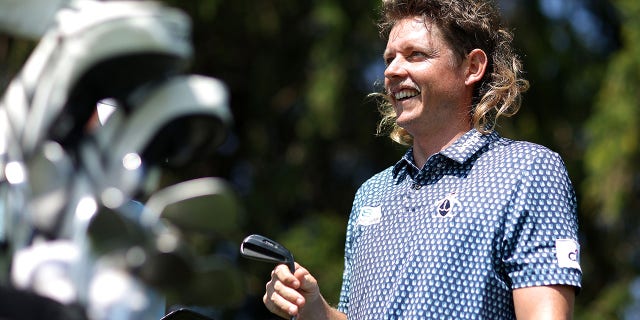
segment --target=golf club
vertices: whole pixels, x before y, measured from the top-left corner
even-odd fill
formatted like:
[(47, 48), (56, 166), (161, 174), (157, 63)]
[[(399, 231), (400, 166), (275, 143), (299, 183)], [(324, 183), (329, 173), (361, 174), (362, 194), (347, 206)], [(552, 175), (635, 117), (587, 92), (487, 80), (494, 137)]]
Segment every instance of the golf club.
[[(281, 263), (287, 265), (292, 274), (295, 272), (294, 258), (290, 251), (280, 244), (268, 238), (261, 235), (254, 234), (246, 237), (242, 242), (240, 248), (240, 252), (243, 257), (255, 260), (280, 264)], [(293, 316), (289, 319), (296, 320), (296, 316)]]
[(245, 238), (241, 243), (240, 250), (241, 255), (247, 258), (255, 260), (280, 264), (286, 264), (289, 268), (292, 274), (295, 272), (294, 258), (290, 251), (280, 244), (264, 236), (254, 234)]
[(61, 17), (49, 32), (45, 34), (15, 81), (18, 94), (25, 97), (26, 106), (10, 114), (17, 125), (25, 154), (30, 155), (45, 138), (59, 142), (63, 147), (73, 149), (85, 132), (85, 126), (94, 112), (93, 106), (100, 100), (106, 98), (127, 99), (134, 90), (150, 82), (161, 80), (184, 70), (193, 52), (185, 36), (190, 27), (189, 18), (181, 11), (148, 2), (118, 1), (112, 2), (85, 1), (73, 3), (73, 7), (61, 9), (57, 16)]

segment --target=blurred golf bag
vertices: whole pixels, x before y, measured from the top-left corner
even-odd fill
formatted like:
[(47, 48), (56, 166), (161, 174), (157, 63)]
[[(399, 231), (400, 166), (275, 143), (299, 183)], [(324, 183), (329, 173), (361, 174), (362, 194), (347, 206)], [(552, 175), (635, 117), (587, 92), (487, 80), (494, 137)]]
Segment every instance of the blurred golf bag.
[[(209, 255), (199, 253), (186, 239), (189, 234), (216, 232), (218, 217), (234, 215), (239, 206), (229, 185), (222, 178), (206, 177), (163, 185), (162, 172), (166, 169), (179, 170), (213, 150), (223, 141), (231, 121), (226, 88), (218, 81), (208, 77), (184, 74), (192, 55), (189, 18), (180, 11), (152, 1), (48, 0), (9, 0), (0, 5), (0, 28), (9, 34), (37, 39), (38, 43), (20, 72), (8, 86), (0, 104), (0, 319), (165, 319), (166, 296), (193, 302), (192, 296), (207, 298), (206, 290), (216, 286), (219, 279), (234, 279), (234, 268)], [(111, 108), (109, 117), (95, 106)]]

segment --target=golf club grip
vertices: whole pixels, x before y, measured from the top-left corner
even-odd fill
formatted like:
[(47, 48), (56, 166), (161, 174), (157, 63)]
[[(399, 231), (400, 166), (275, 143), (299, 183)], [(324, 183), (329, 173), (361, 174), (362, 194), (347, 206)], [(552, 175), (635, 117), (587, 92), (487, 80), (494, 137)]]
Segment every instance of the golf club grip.
[[(292, 274), (296, 273), (295, 272), (295, 263), (292, 261), (288, 263), (287, 264)], [(291, 316), (290, 320), (296, 320), (296, 316)]]
[[(295, 265), (294, 261), (291, 261), (287, 263), (287, 265), (291, 273), (294, 274), (295, 272)], [(292, 316), (291, 315), (290, 320), (296, 320), (296, 316)]]
[[(287, 264), (292, 274), (296, 273), (295, 272), (295, 265), (294, 261), (291, 261), (288, 263)], [(293, 316), (289, 319), (292, 320), (296, 320), (296, 316)]]

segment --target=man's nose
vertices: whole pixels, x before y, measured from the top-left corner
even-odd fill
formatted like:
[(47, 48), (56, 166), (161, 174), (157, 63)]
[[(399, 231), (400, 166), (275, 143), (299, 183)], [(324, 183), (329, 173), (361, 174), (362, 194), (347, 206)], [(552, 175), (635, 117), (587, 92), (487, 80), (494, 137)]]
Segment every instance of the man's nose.
[(398, 77), (403, 75), (406, 74), (406, 70), (403, 61), (402, 63), (402, 59), (397, 57), (392, 60), (387, 66), (384, 72), (384, 77), (389, 78)]

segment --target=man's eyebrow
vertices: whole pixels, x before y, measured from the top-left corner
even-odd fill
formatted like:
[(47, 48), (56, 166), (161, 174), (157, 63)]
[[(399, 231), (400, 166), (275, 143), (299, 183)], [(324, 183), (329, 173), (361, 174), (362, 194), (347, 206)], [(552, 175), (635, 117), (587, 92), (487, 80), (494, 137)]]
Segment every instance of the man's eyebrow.
[(384, 57), (395, 52), (409, 52), (409, 53), (417, 51), (419, 52), (423, 52), (427, 54), (434, 54), (440, 51), (436, 48), (432, 46), (409, 44), (403, 47), (402, 47), (398, 50), (385, 50), (382, 55)]

